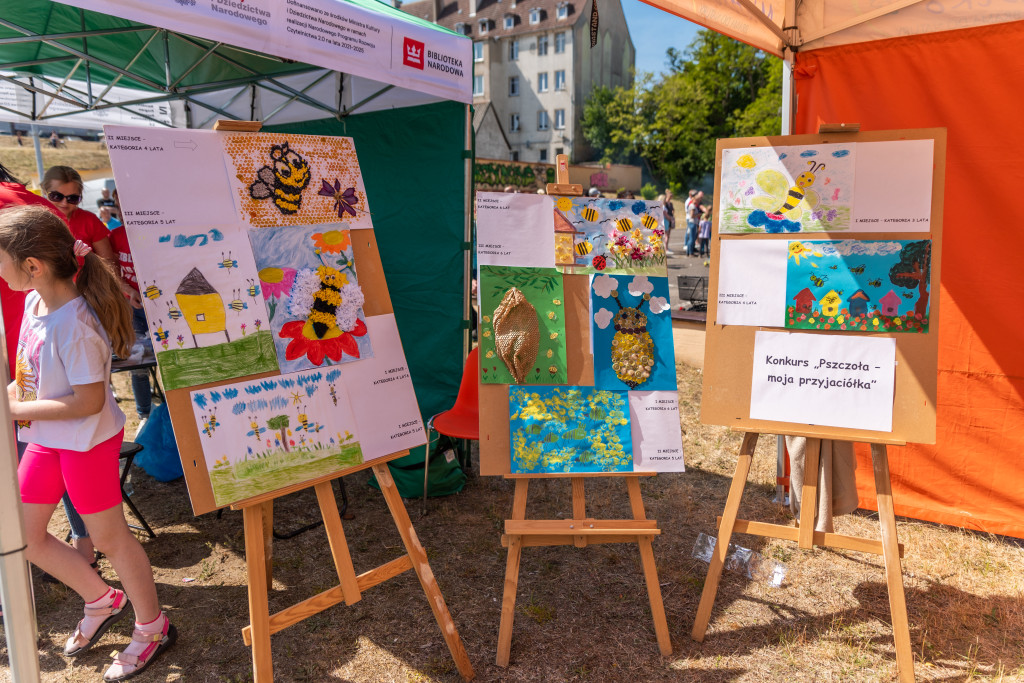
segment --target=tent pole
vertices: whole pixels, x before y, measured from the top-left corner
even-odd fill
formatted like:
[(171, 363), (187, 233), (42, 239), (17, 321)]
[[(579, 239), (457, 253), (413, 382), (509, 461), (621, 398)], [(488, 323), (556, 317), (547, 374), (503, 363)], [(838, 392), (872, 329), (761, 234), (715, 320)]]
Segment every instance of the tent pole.
[[(464, 161), (464, 196), (467, 203), (464, 221), (464, 242), (468, 247), (464, 246), (464, 293), (463, 320), (467, 322), (471, 320), (471, 295), (472, 263), (471, 259), (474, 249), (472, 244), (473, 238), (472, 228), (473, 222), (473, 209), (475, 202), (473, 195), (473, 174), (472, 107), (468, 103), (465, 107), (465, 128), (464, 147), (469, 153)], [(469, 355), (471, 340), (471, 331), (468, 325), (464, 330), (464, 339), (463, 360)]]
[(39, 126), (34, 122), (30, 124), (30, 128), (33, 139), (37, 171), (37, 184), (41, 187), (44, 174), (44, 166), (40, 141), (39, 136)]

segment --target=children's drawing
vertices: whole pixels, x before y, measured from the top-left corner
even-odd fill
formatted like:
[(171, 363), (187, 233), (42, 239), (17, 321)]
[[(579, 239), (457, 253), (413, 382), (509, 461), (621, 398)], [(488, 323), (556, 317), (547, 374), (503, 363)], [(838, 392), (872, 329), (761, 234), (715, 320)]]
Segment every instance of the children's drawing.
[(332, 396), (328, 392), (328, 371), (313, 371), (275, 377), (192, 392), (191, 397), (202, 448), (217, 505), (222, 506), (331, 474), (341, 474), (345, 469), (362, 464), (363, 458), (348, 394), (343, 387)]
[(315, 226), (291, 226), (250, 230), (249, 234), (259, 274), (259, 286), (266, 302), (268, 318), (282, 371), (286, 373), (356, 360), (373, 355), (362, 309), (364, 295), (358, 283), (347, 223)]
[(929, 328), (929, 294), (931, 255), (931, 241), (873, 241), (846, 240), (790, 242), (787, 259), (786, 290), (786, 328), (858, 332), (927, 332)]
[(246, 222), (255, 227), (328, 223), (345, 218), (353, 229), (372, 227), (364, 186), (352, 138), (293, 135), (272, 133), (244, 134), (229, 133), (222, 137), (231, 180), (240, 212)]
[(853, 145), (824, 144), (820, 145), (723, 149), (719, 225), (719, 233), (763, 233), (843, 231), (849, 229), (853, 202), (855, 149)]
[(592, 332), (594, 355), (595, 386), (602, 389), (623, 390), (673, 390), (677, 387), (667, 278), (657, 278), (640, 275), (634, 276), (597, 275), (593, 278), (591, 290)]
[(565, 318), (562, 274), (555, 269), (521, 268), (498, 266), (480, 266), (481, 318), (480, 354), (482, 382), (502, 384), (563, 384), (567, 383), (565, 344)]
[(257, 282), (257, 270), (245, 232), (241, 226), (224, 226), (197, 233), (201, 237), (213, 234), (214, 239), (172, 239), (170, 234), (147, 227), (129, 226), (127, 230), (137, 271), (141, 274), (140, 289), (161, 376), (166, 389), (177, 389), (211, 381), (224, 380), (278, 369), (277, 356), (269, 330), (261, 331), (262, 321), (268, 319), (264, 301), (245, 297), (248, 281)]
[(567, 266), (566, 272), (587, 273), (666, 275), (666, 257), (662, 222), (663, 208), (661, 203), (637, 200), (562, 197), (555, 201), (555, 219), (556, 265)]
[(511, 386), (509, 395), (511, 450), (511, 473), (564, 473), (633, 471), (630, 421), (627, 392), (609, 391), (579, 386), (550, 387), (536, 386)]

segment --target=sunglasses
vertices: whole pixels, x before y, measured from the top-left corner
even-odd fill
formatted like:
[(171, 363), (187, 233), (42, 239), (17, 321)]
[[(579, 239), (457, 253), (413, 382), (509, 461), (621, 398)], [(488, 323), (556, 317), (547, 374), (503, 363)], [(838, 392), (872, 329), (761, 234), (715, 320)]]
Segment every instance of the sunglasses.
[(76, 205), (80, 203), (82, 199), (82, 195), (78, 194), (73, 194), (65, 195), (56, 191), (51, 191), (46, 195), (51, 202), (56, 203), (66, 200), (69, 204)]

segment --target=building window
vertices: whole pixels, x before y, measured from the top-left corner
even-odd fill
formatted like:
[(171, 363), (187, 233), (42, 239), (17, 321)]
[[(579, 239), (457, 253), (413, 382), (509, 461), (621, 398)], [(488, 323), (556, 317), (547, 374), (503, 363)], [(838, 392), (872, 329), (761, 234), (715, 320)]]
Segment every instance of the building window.
[(556, 147), (555, 152), (556, 156), (563, 154), (564, 154), (564, 148), (562, 147)]
[(520, 118), (518, 113), (514, 113), (510, 115), (510, 132), (520, 132)]
[(546, 149), (541, 149), (539, 152), (539, 161), (542, 162), (547, 162), (548, 160), (548, 150)]
[(473, 75), (473, 96), (484, 96), (484, 75)]
[(538, 74), (537, 87), (538, 92), (548, 92), (548, 76), (547, 72), (542, 72)]
[(519, 40), (510, 40), (509, 45), (509, 60), (514, 61), (518, 59), (519, 47)]
[(557, 7), (557, 12), (556, 16), (558, 20), (566, 19), (568, 16), (569, 2), (560, 2)]
[(504, 16), (504, 28), (507, 30), (514, 28), (515, 24), (515, 16), (510, 14)]
[(555, 109), (555, 121), (554, 125), (555, 129), (565, 129), (565, 109)]
[(479, 20), (479, 33), (483, 34), (487, 33), (490, 27), (490, 20), (486, 19)]
[(538, 130), (543, 131), (549, 129), (549, 118), (548, 114), (546, 110), (539, 110), (538, 113)]
[(555, 53), (564, 53), (566, 45), (566, 34), (562, 32), (555, 34)]
[(538, 8), (534, 8), (530, 10), (529, 16), (529, 20), (530, 24), (536, 24), (540, 22), (541, 18), (541, 10)]
[(465, 35), (469, 35), (470, 31), (469, 25), (463, 22), (459, 22), (455, 24), (455, 31), (460, 34)]
[(543, 56), (547, 55), (548, 51), (548, 43), (549, 43), (547, 35), (540, 35), (537, 40), (537, 48), (538, 56)]
[(561, 91), (566, 89), (566, 85), (565, 70), (556, 70), (554, 76), (554, 89), (557, 91)]
[(511, 154), (511, 161), (519, 161), (519, 151), (512, 151)]
[(473, 57), (475, 62), (482, 62), (484, 59), (484, 44), (481, 42), (474, 42), (473, 47)]
[(517, 76), (509, 77), (509, 96), (519, 96), (519, 79)]

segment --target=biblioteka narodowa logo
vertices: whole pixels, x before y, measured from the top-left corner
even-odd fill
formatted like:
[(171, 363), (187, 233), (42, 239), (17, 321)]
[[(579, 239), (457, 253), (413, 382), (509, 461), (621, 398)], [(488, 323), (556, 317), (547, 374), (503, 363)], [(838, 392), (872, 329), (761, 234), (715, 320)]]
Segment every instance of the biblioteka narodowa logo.
[(427, 50), (424, 43), (404, 36), (403, 51), (403, 65), (421, 70), (429, 69), (459, 77), (463, 77), (463, 64), (459, 58), (432, 50)]

